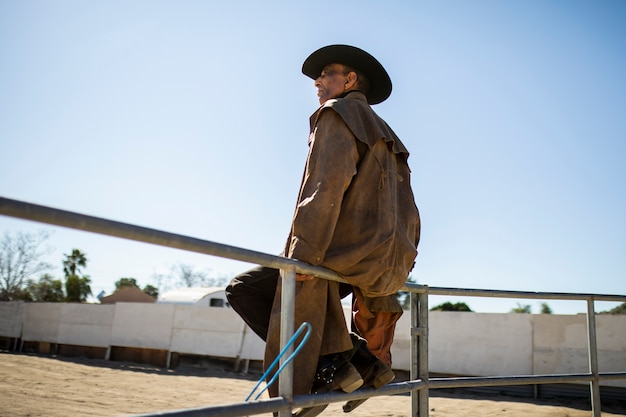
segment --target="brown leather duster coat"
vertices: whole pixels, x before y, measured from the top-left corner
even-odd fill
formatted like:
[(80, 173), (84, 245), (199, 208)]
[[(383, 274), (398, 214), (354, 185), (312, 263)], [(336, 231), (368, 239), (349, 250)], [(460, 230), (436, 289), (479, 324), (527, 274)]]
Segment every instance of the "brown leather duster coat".
[(420, 229), (420, 221), (410, 183), (410, 171), (407, 164), (408, 152), (397, 136), (382, 119), (375, 114), (362, 93), (352, 92), (342, 99), (329, 100), (311, 117), (310, 149), (292, 226), (288, 256), (315, 265), (321, 265), (335, 271), (355, 286), (360, 288), (365, 296), (377, 297), (393, 294), (405, 283), (415, 258)]
[[(393, 311), (399, 308), (395, 294), (405, 283), (415, 258), (420, 234), (420, 220), (410, 183), (410, 171), (407, 164), (408, 152), (394, 132), (369, 106), (363, 93), (354, 91), (342, 98), (328, 101), (310, 117), (309, 152), (286, 251), (287, 256), (315, 265), (321, 265), (337, 272), (362, 293), (371, 311)], [(313, 378), (318, 356), (347, 350), (352, 347), (344, 317), (336, 282), (317, 279), (311, 281), (298, 282), (296, 288), (296, 328), (305, 320), (313, 326), (311, 338), (294, 363), (294, 394), (308, 393)], [(279, 286), (272, 313), (265, 360), (271, 360), (279, 352), (278, 331), (280, 320), (280, 290)]]

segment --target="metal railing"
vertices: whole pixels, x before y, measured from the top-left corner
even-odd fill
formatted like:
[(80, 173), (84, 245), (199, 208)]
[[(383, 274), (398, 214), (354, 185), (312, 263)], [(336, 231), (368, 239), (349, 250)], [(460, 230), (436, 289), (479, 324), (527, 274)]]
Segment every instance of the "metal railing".
[[(279, 378), (279, 397), (249, 402), (160, 412), (143, 416), (192, 416), (233, 417), (275, 412), (281, 417), (292, 416), (292, 409), (377, 396), (411, 393), (412, 416), (428, 417), (429, 389), (492, 386), (551, 384), (558, 383), (586, 382), (590, 384), (592, 412), (594, 417), (601, 417), (599, 380), (626, 380), (626, 372), (600, 373), (598, 368), (596, 327), (594, 301), (626, 302), (626, 295), (556, 293), (444, 288), (408, 283), (401, 290), (410, 292), (411, 318), (411, 358), (410, 381), (392, 383), (375, 390), (368, 388), (349, 393), (332, 392), (326, 394), (293, 396), (292, 390), (293, 374), (292, 362), (285, 367)], [(577, 300), (585, 300), (587, 304), (587, 317), (589, 373), (487, 377), (441, 378), (429, 378), (428, 357), (428, 295)], [(346, 283), (339, 275), (325, 268), (311, 265), (291, 259), (148, 228), (0, 197), (0, 214), (13, 217), (173, 248), (271, 267), (281, 270), (282, 284), (281, 347), (285, 346), (293, 334), (294, 324), (295, 272)], [(291, 354), (292, 347), (286, 351), (285, 358)]]
[[(428, 388), (451, 388), (493, 386), (529, 385), (584, 382), (589, 382), (593, 417), (601, 417), (600, 380), (613, 380), (626, 379), (626, 372), (615, 372), (599, 373), (597, 339), (594, 301), (607, 301), (626, 302), (626, 295), (588, 294), (513, 291), (476, 289), (462, 289), (421, 286), (408, 283), (407, 286), (413, 287), (411, 294), (411, 318), (413, 333), (411, 339), (411, 378), (426, 381), (425, 387), (421, 388), (417, 395), (412, 395), (412, 414), (420, 417), (428, 416)], [(512, 298), (574, 300), (585, 300), (587, 305), (586, 318), (589, 373), (488, 377), (444, 378), (428, 378), (428, 295), (441, 295)], [(417, 354), (417, 361), (413, 360)]]

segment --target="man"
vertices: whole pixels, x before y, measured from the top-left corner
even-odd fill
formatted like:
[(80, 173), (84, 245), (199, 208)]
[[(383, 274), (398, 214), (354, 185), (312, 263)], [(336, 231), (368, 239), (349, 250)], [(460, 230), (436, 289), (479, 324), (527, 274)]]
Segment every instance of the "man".
[[(302, 68), (303, 73), (314, 80), (321, 106), (310, 118), (309, 151), (288, 241), (284, 252), (285, 256), (334, 270), (348, 281), (348, 285), (300, 274), (296, 275), (295, 327), (305, 321), (313, 326), (312, 336), (294, 361), (294, 395), (335, 390), (351, 392), (363, 385), (377, 388), (393, 380), (390, 350), (396, 323), (402, 312), (395, 294), (404, 284), (413, 265), (420, 233), (420, 221), (410, 184), (410, 171), (407, 164), (408, 151), (388, 125), (369, 106), (384, 101), (391, 93), (391, 80), (382, 65), (372, 56), (361, 49), (345, 45), (330, 45), (317, 50), (306, 59)], [(266, 343), (266, 362), (270, 364), (279, 352), (280, 298), (280, 282), (277, 269), (258, 267), (233, 279), (226, 292), (231, 305)], [(348, 333), (340, 298), (353, 292), (353, 327), (360, 336)], [(324, 407), (300, 410), (298, 416), (317, 415)], [(361, 402), (348, 403), (348, 412)], [(277, 395), (275, 389), (269, 395)]]

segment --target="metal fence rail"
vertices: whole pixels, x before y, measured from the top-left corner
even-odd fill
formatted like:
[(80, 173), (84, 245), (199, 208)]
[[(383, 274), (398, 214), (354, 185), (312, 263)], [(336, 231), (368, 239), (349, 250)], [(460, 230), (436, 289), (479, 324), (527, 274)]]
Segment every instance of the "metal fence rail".
[[(412, 416), (427, 417), (429, 412), (428, 402), (429, 389), (492, 386), (548, 384), (571, 382), (589, 382), (593, 417), (601, 417), (599, 380), (626, 380), (626, 372), (600, 373), (598, 369), (597, 342), (594, 301), (607, 301), (626, 302), (626, 295), (557, 293), (447, 288), (440, 288), (408, 283), (401, 290), (410, 292), (411, 316), (411, 358), (410, 381), (389, 384), (378, 389), (361, 389), (349, 394), (336, 392), (320, 395), (292, 396), (293, 365), (288, 363), (279, 379), (279, 389), (280, 397), (250, 402), (146, 414), (144, 416), (204, 416), (219, 417), (242, 416), (273, 412), (278, 412), (279, 417), (291, 416), (293, 409), (334, 402), (346, 401), (375, 396), (411, 393)], [(428, 361), (428, 295), (575, 300), (585, 300), (587, 304), (587, 314), (589, 373), (574, 374), (526, 375), (493, 377), (429, 378)], [(0, 214), (13, 217), (178, 249), (267, 266), (281, 270), (283, 288), (282, 297), (281, 346), (285, 346), (293, 334), (294, 323), (295, 273), (309, 274), (336, 281), (345, 282), (339, 275), (323, 267), (313, 266), (291, 259), (148, 228), (0, 197)]]
[[(429, 382), (417, 395), (412, 395), (412, 404), (413, 414), (419, 416), (428, 416), (428, 397), (427, 392), (429, 388), (475, 387), (482, 386), (537, 384), (564, 382), (588, 382), (590, 386), (590, 393), (593, 417), (601, 417), (600, 380), (615, 379), (625, 379), (626, 372), (606, 373), (600, 373), (598, 366), (597, 341), (594, 301), (607, 301), (626, 302), (626, 296), (613, 294), (585, 294), (541, 292), (513, 291), (478, 289), (439, 288), (417, 285), (408, 283), (407, 286), (412, 287), (411, 292), (420, 295), (411, 299), (412, 325), (415, 336), (411, 339), (412, 352), (417, 352), (417, 359), (416, 364), (414, 359), (416, 355), (412, 353), (411, 379), (419, 378)], [(466, 378), (455, 381), (460, 385), (450, 385), (454, 380), (445, 379), (439, 380), (428, 379), (427, 339), (428, 327), (428, 299), (424, 294), (485, 297), (574, 300), (586, 300), (587, 308), (586, 315), (589, 368), (589, 374), (567, 375), (556, 375), (518, 376), (491, 378)], [(425, 339), (426, 348), (421, 346), (420, 337)], [(419, 311), (419, 316), (414, 312)]]

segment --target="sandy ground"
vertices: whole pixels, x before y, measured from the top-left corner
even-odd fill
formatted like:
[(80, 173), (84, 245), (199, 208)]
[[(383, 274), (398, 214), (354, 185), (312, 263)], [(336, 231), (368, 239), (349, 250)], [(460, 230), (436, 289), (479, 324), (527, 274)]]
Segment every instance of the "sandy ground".
[[(201, 366), (180, 366), (176, 371), (133, 363), (0, 352), (0, 416), (48, 416), (52, 417), (87, 416), (116, 416), (241, 402), (254, 387), (261, 371), (253, 371), (246, 375), (232, 371), (232, 364), (217, 361)], [(461, 392), (438, 394), (442, 391), (430, 391), (434, 395), (429, 399), (430, 417), (457, 416), (498, 416), (521, 417), (534, 416), (557, 417), (579, 417), (592, 415), (587, 400), (535, 401), (503, 396), (472, 395)], [(343, 416), (360, 417), (371, 416), (398, 417), (410, 415), (410, 396), (376, 396), (349, 414), (343, 413), (340, 403), (331, 404), (321, 416), (334, 417)], [(602, 417), (626, 415), (626, 403), (617, 402), (605, 408)]]

